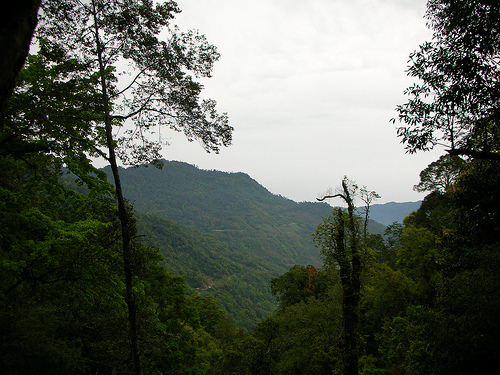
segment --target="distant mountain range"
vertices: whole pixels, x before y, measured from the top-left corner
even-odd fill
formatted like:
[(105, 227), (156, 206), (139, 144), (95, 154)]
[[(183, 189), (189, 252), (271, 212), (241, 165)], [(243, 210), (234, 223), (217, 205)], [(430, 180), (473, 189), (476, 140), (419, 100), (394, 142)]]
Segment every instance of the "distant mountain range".
[[(160, 249), (165, 257), (166, 267), (175, 273), (184, 275), (192, 293), (213, 294), (229, 314), (239, 325), (249, 328), (272, 312), (276, 305), (268, 287), (270, 279), (283, 273), (296, 264), (320, 266), (322, 261), (311, 235), (323, 218), (332, 214), (332, 207), (326, 203), (312, 202), (298, 203), (281, 196), (274, 195), (246, 174), (201, 170), (190, 164), (166, 160), (161, 170), (148, 166), (121, 168), (120, 174), (125, 196), (131, 201), (138, 212), (140, 231), (146, 234), (147, 243)], [(416, 203), (372, 205), (369, 230), (373, 233), (383, 233), (385, 226), (399, 220), (418, 207)], [(108, 166), (104, 171), (110, 176), (111, 172)]]
[(421, 206), (422, 201), (415, 202), (405, 202), (401, 203), (395, 202), (391, 202), (383, 204), (375, 204), (370, 207), (370, 218), (373, 220), (386, 226), (390, 225), (394, 222), (398, 222), (402, 223), (404, 218), (412, 212), (417, 210)]

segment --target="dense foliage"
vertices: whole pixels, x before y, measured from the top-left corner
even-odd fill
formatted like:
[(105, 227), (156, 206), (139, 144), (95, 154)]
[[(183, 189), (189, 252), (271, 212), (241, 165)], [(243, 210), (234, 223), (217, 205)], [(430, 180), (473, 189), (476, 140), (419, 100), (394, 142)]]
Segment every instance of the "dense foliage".
[[(388, 227), (384, 237), (372, 236), (365, 244), (367, 253), (363, 260), (362, 288), (360, 306), (360, 374), (481, 374), (494, 372), (497, 367), (496, 360), (500, 354), (500, 327), (496, 317), (500, 311), (500, 277), (496, 271), (500, 265), (500, 236), (498, 224), (500, 193), (498, 179), (500, 166), (497, 162), (476, 161), (466, 164), (459, 177), (445, 192), (433, 191), (426, 197), (420, 209), (408, 216), (402, 224), (396, 223)], [(342, 374), (345, 355), (342, 337), (342, 285), (339, 269), (326, 266), (330, 263), (326, 257), (325, 268), (295, 266), (271, 282), (273, 292), (280, 303), (279, 310), (270, 318), (259, 324), (253, 335), (259, 344), (248, 355), (248, 374)], [(264, 356), (263, 347), (267, 348)]]
[(404, 124), (398, 129), (398, 133), (409, 152), (432, 149), (435, 145), (445, 145), (452, 154), (479, 158), (500, 159), (498, 155), (500, 145), (499, 130), (499, 73), (498, 69), (500, 49), (500, 5), (498, 1), (484, 0), (429, 0), (426, 17), (434, 33), (432, 41), (426, 42), (416, 51), (410, 55), (409, 75), (418, 81), (404, 92), (409, 98), (406, 104), (397, 106), (398, 120)]
[[(66, 189), (59, 183), (58, 172), (50, 162), (50, 157), (35, 156), (17, 160), (9, 157), (0, 159), (3, 175), (1, 182), (0, 305), (0, 367), (2, 373), (16, 374), (121, 373), (130, 371), (131, 363), (127, 332), (127, 321), (119, 231), (116, 210), (112, 201), (90, 194), (85, 196)], [(220, 356), (217, 343), (201, 324), (202, 319), (196, 307), (202, 299), (186, 297), (183, 279), (166, 271), (158, 251), (134, 241), (134, 284), (138, 301), (139, 331), (145, 371), (168, 373), (205, 373), (213, 356)], [(217, 314), (219, 320), (225, 319), (214, 304), (211, 311), (205, 309), (205, 314)]]
[[(43, 0), (40, 7), (40, 21), (36, 32), (37, 54), (27, 59), (4, 118), (3, 82), (0, 136), (2, 172), (2, 192), (5, 200), (1, 220), (6, 223), (0, 256), (2, 270), (1, 321), (4, 341), (0, 353), (0, 369), (2, 373), (44, 373), (133, 372), (139, 375), (145, 372), (205, 372), (210, 357), (198, 349), (210, 341), (197, 320), (196, 310), (187, 305), (182, 278), (170, 276), (159, 262), (161, 258), (157, 252), (139, 242), (132, 210), (124, 198), (117, 167), (118, 144), (124, 145), (119, 155), (126, 161), (156, 159), (160, 145), (143, 137), (153, 124), (162, 124), (186, 134), (190, 140), (199, 138), (207, 151), (218, 151), (220, 146), (230, 145), (232, 128), (227, 124), (227, 115), (217, 115), (214, 101), (198, 99), (201, 88), (186, 71), (201, 77), (208, 77), (219, 54), (201, 35), (166, 28), (178, 9), (174, 1), (154, 4), (150, 1), (62, 1)], [(81, 195), (64, 187), (57, 178), (63, 164), (77, 176), (79, 184), (85, 184), (89, 194)], [(108, 198), (112, 190), (105, 180), (105, 174), (94, 169), (90, 157), (102, 157), (110, 163), (113, 173), (115, 200)], [(50, 327), (55, 331), (42, 331), (34, 346), (22, 337), (30, 331), (23, 331), (23, 312), (39, 327)], [(93, 315), (85, 310), (101, 305), (112, 318), (109, 330), (85, 319)], [(117, 141), (112, 128), (124, 124), (124, 120), (132, 120), (139, 132), (127, 131), (128, 137)], [(131, 82), (121, 82), (114, 64), (126, 62), (135, 74)], [(108, 344), (98, 335), (96, 355), (80, 327), (93, 329), (93, 334), (114, 337)], [(164, 29), (172, 33), (168, 42), (157, 38)], [(62, 343), (58, 354), (57, 346), (44, 345), (44, 341)], [(20, 303), (20, 314), (12, 315), (16, 302)], [(17, 350), (27, 342), (27, 351)], [(11, 39), (21, 36), (12, 30)], [(7, 75), (18, 76), (13, 68)], [(106, 275), (110, 280), (99, 282)], [(71, 321), (65, 322), (65, 312)]]
[(192, 228), (184, 226), (150, 215), (138, 214), (138, 225), (146, 243), (159, 249), (164, 257), (163, 263), (166, 268), (177, 274), (184, 276), (188, 288), (187, 293), (213, 297), (234, 323), (239, 327), (251, 329), (260, 321), (269, 316), (275, 309), (275, 301), (270, 292), (269, 278), (279, 274), (272, 263), (260, 257), (242, 253), (213, 237)]

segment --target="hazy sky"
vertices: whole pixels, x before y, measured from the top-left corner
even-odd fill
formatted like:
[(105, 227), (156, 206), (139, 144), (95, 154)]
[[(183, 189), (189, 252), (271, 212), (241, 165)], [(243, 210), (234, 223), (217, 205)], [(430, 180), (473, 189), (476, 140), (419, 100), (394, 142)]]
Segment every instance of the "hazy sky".
[(402, 91), (413, 82), (406, 75), (408, 55), (432, 35), (424, 18), (426, 0), (177, 0), (182, 12), (174, 22), (182, 29), (197, 29), (216, 45), (222, 57), (214, 69), (213, 77), (205, 82), (205, 96), (215, 99), (221, 112), (228, 112), (234, 131), (233, 145), (222, 150), (220, 154), (208, 154), (195, 142), (189, 143), (179, 135), (173, 135), (163, 153), (166, 159), (185, 161), (201, 168), (246, 173), (272, 192), (297, 201), (311, 201), (328, 189), (338, 187), (344, 175), (383, 196), (377, 203), (393, 201), (415, 201), (425, 197), (411, 188), (419, 182), (419, 172), (442, 154), (442, 150), (408, 156), (396, 133), (396, 126), (388, 121), (397, 115), (394, 108), (405, 101)]

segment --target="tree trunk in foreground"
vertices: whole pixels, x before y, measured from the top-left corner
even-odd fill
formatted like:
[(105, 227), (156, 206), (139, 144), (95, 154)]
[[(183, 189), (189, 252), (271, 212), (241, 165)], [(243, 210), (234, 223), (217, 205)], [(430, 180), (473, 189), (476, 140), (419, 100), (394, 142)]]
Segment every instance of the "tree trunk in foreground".
[(99, 65), (104, 111), (104, 119), (107, 145), (109, 154), (108, 157), (112, 171), (115, 184), (115, 189), (118, 206), (118, 211), (121, 228), (123, 263), (126, 289), (125, 298), (128, 310), (129, 334), (133, 359), (135, 375), (142, 375), (142, 365), (139, 346), (137, 318), (137, 307), (133, 291), (133, 283), (132, 252), (131, 243), (134, 235), (128, 214), (121, 184), (115, 151), (114, 141), (112, 133), (112, 119), (110, 113), (110, 99), (107, 93), (107, 89), (104, 64), (102, 54), (103, 48), (99, 36), (99, 32), (96, 14), (95, 3), (93, 3), (94, 11), (95, 38)]
[(0, 8), (0, 111), (0, 124), (2, 123), (5, 115), (9, 99), (12, 94), (18, 74), (22, 67), (28, 54), (32, 37), (37, 24), (37, 15), (41, 0), (22, 0), (10, 1), (4, 0)]

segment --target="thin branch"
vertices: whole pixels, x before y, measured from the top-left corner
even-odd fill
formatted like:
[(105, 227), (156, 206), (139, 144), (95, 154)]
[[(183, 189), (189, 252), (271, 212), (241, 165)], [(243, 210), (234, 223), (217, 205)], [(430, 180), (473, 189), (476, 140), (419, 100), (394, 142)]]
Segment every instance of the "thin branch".
[(126, 115), (113, 115), (112, 117), (113, 119), (117, 119), (126, 120), (148, 109), (147, 106), (149, 104), (154, 93), (152, 93), (144, 102), (138, 109)]
[(316, 198), (318, 202), (319, 201), (324, 201), (326, 199), (340, 197), (346, 201), (347, 201), (346, 197), (342, 194), (338, 194), (334, 195), (329, 195), (325, 196), (322, 198)]
[[(104, 64), (105, 67), (109, 66), (111, 60), (117, 56), (119, 51), (120, 51), (124, 44), (124, 42), (122, 42), (120, 46), (116, 47), (106, 47), (106, 42), (103, 46), (103, 54), (105, 50), (106, 52), (107, 50), (108, 57), (109, 58), (105, 59)], [(114, 41), (110, 40), (110, 44), (111, 43)]]
[(96, 146), (89, 141), (88, 142), (85, 138), (81, 138), (74, 136), (68, 132), (66, 132), (62, 129), (61, 128), (61, 132), (71, 139), (75, 140), (80, 143), (84, 143), (85, 144), (91, 148), (98, 154), (102, 157), (107, 161), (109, 162), (109, 159), (106, 153), (101, 150)]
[(118, 96), (122, 94), (132, 87), (140, 76), (147, 70), (149, 69), (152, 64), (143, 69), (136, 75), (131, 83), (125, 88), (119, 92), (113, 95), (110, 95), (110, 98), (113, 98)]
[(19, 279), (17, 282), (12, 285), (4, 292), (3, 291), (4, 296), (7, 296), (9, 294), (16, 288), (20, 285), (21, 285), (24, 280), (23, 279)]

